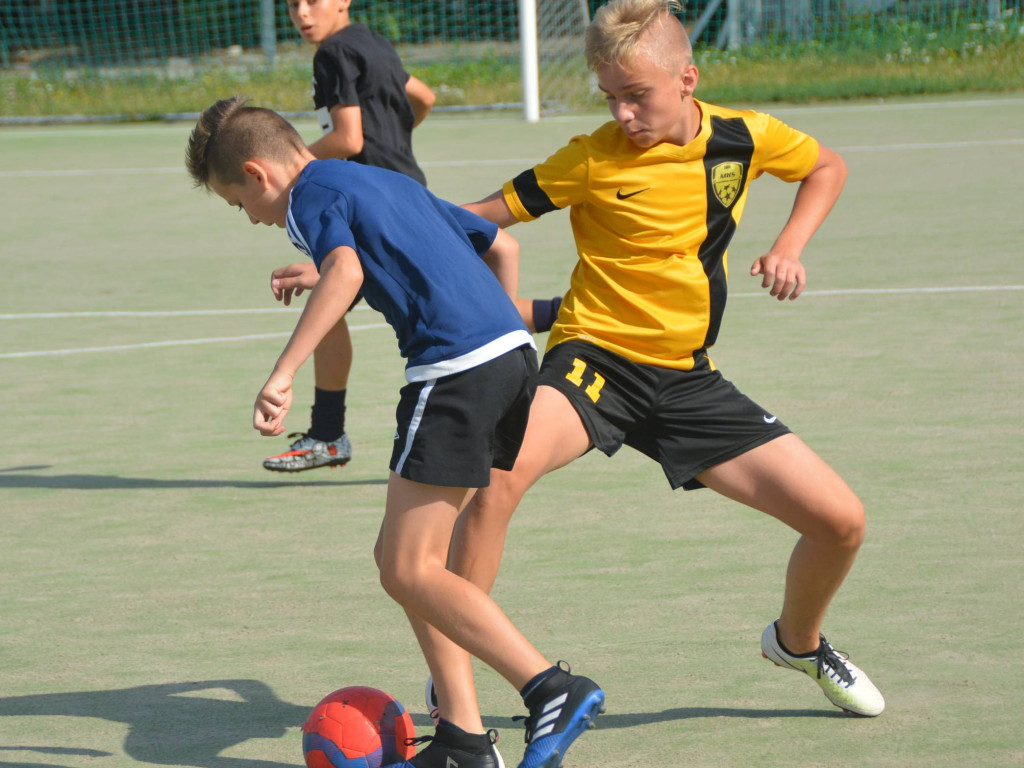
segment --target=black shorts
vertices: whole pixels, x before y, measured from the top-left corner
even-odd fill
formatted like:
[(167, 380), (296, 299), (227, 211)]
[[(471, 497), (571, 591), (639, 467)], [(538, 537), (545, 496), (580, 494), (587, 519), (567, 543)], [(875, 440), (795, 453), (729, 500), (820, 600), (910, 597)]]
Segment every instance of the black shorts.
[(791, 431), (775, 417), (752, 401), (711, 367), (707, 357), (700, 357), (691, 372), (635, 363), (588, 342), (572, 341), (560, 343), (545, 354), (537, 383), (550, 386), (565, 394), (579, 414), (594, 446), (610, 456), (625, 443), (660, 463), (672, 489), (682, 487), (689, 490), (704, 487), (695, 477), (699, 473)]
[(537, 377), (537, 356), (533, 347), (523, 346), (466, 371), (432, 380), (409, 383), (402, 388), (396, 413), (397, 428), (390, 468), (404, 478), (429, 485), (475, 488), (488, 486), (491, 468), (512, 470), (524, 436)]

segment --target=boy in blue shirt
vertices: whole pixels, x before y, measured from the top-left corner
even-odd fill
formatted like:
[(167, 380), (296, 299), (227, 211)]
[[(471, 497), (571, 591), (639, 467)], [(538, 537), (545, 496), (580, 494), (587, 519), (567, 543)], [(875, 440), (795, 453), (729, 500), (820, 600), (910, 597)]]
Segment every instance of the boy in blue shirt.
[(255, 402), (253, 426), (264, 435), (280, 435), (291, 404), (294, 375), (359, 294), (393, 326), (406, 366), (407, 383), (401, 390), (385, 513), (375, 551), (383, 587), (406, 611), (433, 677), (441, 704), (439, 723), (430, 744), (401, 768), (501, 768), (493, 732), (484, 732), (466, 652), (478, 657), (519, 689), (529, 710), (528, 728), (544, 736), (531, 740), (519, 768), (556, 768), (566, 750), (603, 708), (604, 694), (594, 682), (549, 664), (484, 591), (446, 568), (456, 518), (475, 490), (489, 484), (492, 470), (512, 470), (524, 434), (538, 364), (532, 339), (513, 303), (518, 281), (518, 243), (502, 229), (436, 196), (402, 174), (337, 160), (316, 161), (292, 126), (276, 113), (226, 98), (204, 111), (190, 137), (185, 161), (192, 179), (246, 213), (251, 222), (285, 227), (292, 243), (314, 261), (295, 278), (294, 287), (313, 291), (291, 337)]

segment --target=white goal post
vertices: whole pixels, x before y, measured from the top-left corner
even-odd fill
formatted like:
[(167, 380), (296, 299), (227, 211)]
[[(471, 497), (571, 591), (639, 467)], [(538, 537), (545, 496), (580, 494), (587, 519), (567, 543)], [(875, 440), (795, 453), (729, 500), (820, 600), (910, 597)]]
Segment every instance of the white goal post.
[(585, 30), (589, 20), (588, 0), (518, 0), (523, 103), (524, 120), (535, 123), (542, 115), (569, 111), (593, 104), (595, 88), (592, 77), (586, 66), (583, 51)]

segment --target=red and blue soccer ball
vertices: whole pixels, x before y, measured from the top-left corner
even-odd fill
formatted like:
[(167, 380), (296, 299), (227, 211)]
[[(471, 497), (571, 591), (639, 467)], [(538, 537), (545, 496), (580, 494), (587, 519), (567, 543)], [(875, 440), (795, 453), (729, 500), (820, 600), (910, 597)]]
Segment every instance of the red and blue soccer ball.
[(370, 687), (354, 686), (340, 689), (323, 698), (313, 709), (303, 726), (303, 750), (307, 768), (378, 768), (407, 760), (415, 754), (415, 747), (407, 744), (415, 735), (411, 716), (395, 698), (384, 692)]

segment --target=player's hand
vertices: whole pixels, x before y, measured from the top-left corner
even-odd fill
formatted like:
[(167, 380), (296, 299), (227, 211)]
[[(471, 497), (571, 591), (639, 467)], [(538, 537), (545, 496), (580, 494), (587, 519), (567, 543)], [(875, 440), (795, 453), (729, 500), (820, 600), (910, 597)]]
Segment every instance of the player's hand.
[(769, 294), (781, 301), (788, 298), (792, 300), (797, 298), (802, 292), (806, 284), (806, 274), (805, 269), (799, 258), (800, 254), (788, 254), (771, 251), (755, 261), (752, 266), (750, 272), (752, 276), (762, 275), (761, 288), (770, 288)]
[(290, 409), (292, 401), (292, 377), (275, 371), (268, 380), (257, 397), (254, 408), (253, 427), (265, 436), (275, 436), (281, 434), (284, 430), (284, 419)]
[(319, 274), (314, 264), (306, 262), (293, 264), (273, 270), (271, 277), (271, 288), (276, 300), (283, 301), (285, 306), (289, 306), (293, 296), (300, 296), (304, 290), (313, 289), (319, 280)]

